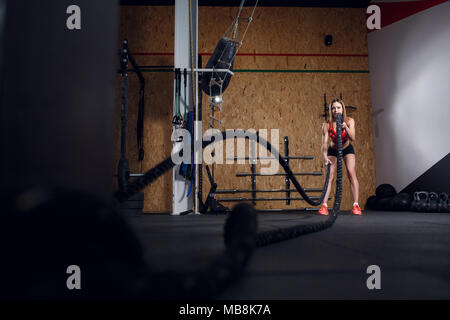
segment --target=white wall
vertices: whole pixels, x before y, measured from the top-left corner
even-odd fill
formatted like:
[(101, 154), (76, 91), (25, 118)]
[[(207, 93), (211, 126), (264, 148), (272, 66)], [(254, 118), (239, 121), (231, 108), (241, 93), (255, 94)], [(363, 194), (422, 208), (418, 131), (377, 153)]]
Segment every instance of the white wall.
[(399, 191), (405, 187), (450, 152), (450, 2), (446, 2), (416, 14), (368, 34), (369, 59), (373, 121), (376, 175), (376, 184), (390, 183)]

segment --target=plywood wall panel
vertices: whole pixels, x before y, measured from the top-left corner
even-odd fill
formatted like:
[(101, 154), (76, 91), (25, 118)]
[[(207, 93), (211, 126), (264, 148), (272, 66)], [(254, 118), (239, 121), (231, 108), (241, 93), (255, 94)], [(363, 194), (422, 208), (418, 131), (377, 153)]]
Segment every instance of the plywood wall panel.
[[(144, 120), (144, 131), (143, 140), (145, 156), (143, 161), (138, 161), (138, 154), (136, 134), (136, 129), (139, 95), (139, 82), (137, 76), (133, 73), (129, 73), (127, 104), (127, 158), (129, 162), (131, 173), (142, 173), (150, 169), (170, 155), (172, 144), (170, 139), (171, 135), (171, 123), (173, 115), (172, 107), (173, 91), (173, 75), (169, 72), (145, 72), (144, 77), (146, 82)], [(117, 44), (120, 48), (124, 38), (128, 39), (130, 53), (147, 53), (151, 52), (164, 53), (173, 53), (174, 35), (174, 11), (172, 6), (160, 7), (147, 7), (121, 6), (121, 18), (120, 37)], [(172, 174), (169, 172), (144, 189), (144, 211), (161, 212), (171, 212)], [(160, 65), (164, 66), (173, 65), (173, 56), (159, 55), (134, 55), (137, 65), (144, 66), (151, 66)], [(117, 127), (116, 163), (118, 163), (120, 154), (120, 124), (121, 84), (119, 79), (117, 85), (116, 105), (117, 115)]]
[[(279, 149), (283, 150), (283, 136), (289, 136), (291, 155), (315, 155), (315, 160), (291, 160), (290, 164), (293, 172), (324, 171), (320, 148), (323, 105), (323, 92), (327, 93), (328, 101), (342, 93), (345, 102), (359, 109), (349, 114), (355, 119), (357, 137), (354, 144), (357, 160), (357, 172), (360, 184), (360, 203), (364, 204), (366, 198), (374, 192), (374, 163), (370, 106), (369, 73), (327, 73), (309, 72), (311, 70), (368, 70), (368, 65), (365, 26), (365, 14), (363, 9), (317, 8), (287, 8), (261, 7), (256, 9), (254, 19), (247, 33), (239, 53), (278, 54), (359, 54), (364, 56), (340, 57), (326, 56), (236, 56), (235, 70), (307, 70), (308, 72), (288, 73), (284, 72), (236, 72), (223, 96), (223, 124), (218, 129), (279, 129)], [(145, 137), (146, 158), (139, 169), (145, 171), (169, 155), (171, 146), (170, 137), (171, 132), (173, 77), (172, 73), (145, 73), (148, 80)], [(122, 7), (121, 18), (121, 37), (127, 37), (134, 52), (173, 52), (173, 7), (134, 7)], [(226, 7), (199, 7), (199, 53), (212, 53), (218, 41), (235, 17), (238, 8)], [(145, 190), (145, 212), (171, 211), (171, 174), (167, 174)], [(250, 172), (250, 164), (215, 165), (215, 177), (220, 189), (251, 189), (251, 177), (236, 178), (237, 172)], [(140, 56), (137, 60), (140, 65), (173, 65), (173, 56)], [(285, 188), (284, 177), (257, 177), (257, 188)], [(289, 207), (284, 201), (256, 203), (258, 208), (279, 208), (310, 207), (304, 201), (294, 201)], [(304, 188), (322, 187), (324, 176), (296, 176)], [(342, 209), (350, 209), (352, 200), (349, 183), (344, 169)], [(203, 96), (203, 130), (208, 129), (208, 98)], [(130, 100), (137, 104), (137, 84), (130, 81)], [(284, 197), (285, 193), (258, 193), (257, 197)], [(333, 45), (328, 47), (324, 45), (325, 34), (333, 34)], [(217, 197), (251, 197), (251, 194), (224, 194)], [(209, 188), (209, 182), (203, 173), (204, 199)], [(248, 16), (251, 8), (246, 6), (241, 16)], [(135, 144), (130, 131), (128, 139), (130, 147)], [(204, 65), (209, 56), (202, 56)], [(240, 32), (246, 24), (241, 23)], [(131, 157), (134, 151), (129, 150)]]

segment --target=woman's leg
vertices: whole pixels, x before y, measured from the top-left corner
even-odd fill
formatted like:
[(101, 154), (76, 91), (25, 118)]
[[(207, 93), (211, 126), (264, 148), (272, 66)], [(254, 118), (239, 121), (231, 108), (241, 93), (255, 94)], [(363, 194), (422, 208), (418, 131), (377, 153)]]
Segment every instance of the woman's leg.
[(337, 163), (337, 158), (333, 156), (328, 156), (328, 157), (332, 163), (331, 162), (330, 169), (330, 173), (328, 186), (323, 202), (324, 203), (326, 204), (328, 200), (331, 190), (336, 169)]
[(357, 179), (356, 172), (356, 167), (355, 154), (349, 153), (351, 154), (347, 154), (344, 158), (344, 162), (346, 166), (347, 171), (347, 175), (349, 179), (354, 202), (358, 203), (359, 193), (359, 183)]

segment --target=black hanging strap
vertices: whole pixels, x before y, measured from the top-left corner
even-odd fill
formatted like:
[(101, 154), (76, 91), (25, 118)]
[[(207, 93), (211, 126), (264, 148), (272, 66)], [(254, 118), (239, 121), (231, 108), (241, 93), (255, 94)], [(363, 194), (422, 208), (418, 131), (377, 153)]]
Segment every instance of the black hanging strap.
[(145, 79), (140, 69), (131, 53), (128, 50), (128, 56), (129, 60), (133, 67), (139, 79), (140, 85), (139, 98), (138, 107), (137, 134), (138, 158), (139, 161), (142, 161), (144, 158), (143, 135), (144, 112), (145, 104)]

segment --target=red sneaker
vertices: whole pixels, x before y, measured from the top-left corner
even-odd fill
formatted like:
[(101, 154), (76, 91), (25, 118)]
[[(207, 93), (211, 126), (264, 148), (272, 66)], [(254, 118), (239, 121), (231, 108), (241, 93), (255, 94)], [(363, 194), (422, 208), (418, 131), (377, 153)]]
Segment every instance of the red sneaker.
[(324, 205), (323, 204), (318, 212), (320, 215), (328, 215), (328, 210), (327, 206)]
[(357, 215), (362, 215), (362, 212), (360, 207), (358, 207), (360, 206), (356, 204), (353, 206), (352, 213), (352, 214)]

